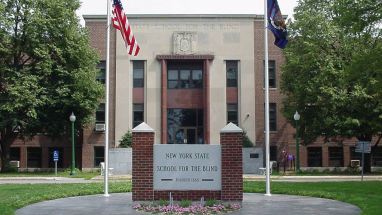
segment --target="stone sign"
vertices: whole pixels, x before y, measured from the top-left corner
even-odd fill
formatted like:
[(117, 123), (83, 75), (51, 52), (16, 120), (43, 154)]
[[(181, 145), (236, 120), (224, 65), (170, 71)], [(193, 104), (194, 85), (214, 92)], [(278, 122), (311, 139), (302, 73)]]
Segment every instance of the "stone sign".
[(153, 167), (154, 175), (154, 190), (221, 190), (221, 145), (199, 145), (191, 144), (193, 145), (179, 144), (159, 144), (154, 146), (154, 163)]

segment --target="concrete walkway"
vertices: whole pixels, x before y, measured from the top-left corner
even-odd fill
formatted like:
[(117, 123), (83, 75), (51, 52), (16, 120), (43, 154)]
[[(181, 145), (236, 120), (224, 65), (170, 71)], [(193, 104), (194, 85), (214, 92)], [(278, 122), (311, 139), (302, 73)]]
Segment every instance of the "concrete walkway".
[(0, 184), (55, 184), (74, 183), (86, 183), (95, 182), (97, 181), (86, 180), (82, 178), (78, 178), (58, 177), (0, 177)]
[[(244, 199), (242, 209), (230, 214), (235, 215), (285, 215), (335, 215), (358, 215), (362, 212), (358, 207), (345, 203), (337, 201), (325, 199), (298, 196), (282, 195), (273, 195), (269, 197), (262, 194), (244, 194)], [(105, 215), (115, 215), (119, 214), (136, 215), (143, 214), (132, 209), (131, 193), (122, 193), (118, 194), (111, 194), (110, 198), (102, 195), (97, 195), (66, 198), (42, 202), (27, 206), (16, 211), (16, 215), (64, 215), (68, 214), (73, 215), (92, 215), (96, 214)]]
[[(361, 176), (359, 175), (326, 175), (321, 176), (271, 176), (271, 180), (273, 181), (288, 182), (326, 182), (333, 181), (331, 182), (348, 181), (361, 181)], [(265, 181), (265, 176), (262, 175), (244, 174), (243, 177), (245, 180), (256, 181)], [(382, 175), (368, 175), (363, 177), (364, 182), (365, 181), (382, 181)]]
[[(96, 176), (90, 180), (86, 180), (82, 178), (56, 177), (0, 177), (0, 184), (51, 184), (74, 183), (86, 183), (103, 182), (103, 176)], [(271, 176), (271, 181), (288, 182), (320, 182), (339, 181), (361, 181), (361, 176)], [(265, 176), (262, 175), (247, 174), (243, 175), (244, 180), (253, 181), (265, 181)], [(131, 180), (131, 175), (112, 175), (109, 177), (110, 181), (120, 181)], [(364, 177), (364, 181), (382, 181), (382, 175), (369, 175)]]
[[(331, 176), (333, 175), (325, 176), (280, 176), (274, 175), (270, 177), (272, 181), (289, 182), (317, 182), (340, 181), (361, 181), (361, 176), (353, 175), (337, 175)], [(265, 176), (263, 175), (248, 174), (244, 174), (243, 177), (244, 180), (253, 181), (265, 181)], [(382, 175), (366, 175), (368, 176), (364, 176), (364, 181), (382, 181)], [(131, 180), (131, 175), (113, 175), (108, 178), (111, 180)], [(93, 181), (103, 181), (103, 176), (97, 176), (91, 179)]]

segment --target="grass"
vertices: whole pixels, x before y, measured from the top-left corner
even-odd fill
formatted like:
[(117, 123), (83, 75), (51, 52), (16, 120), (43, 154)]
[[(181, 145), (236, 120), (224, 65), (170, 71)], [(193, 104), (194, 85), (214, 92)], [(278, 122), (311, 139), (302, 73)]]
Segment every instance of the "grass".
[[(272, 194), (285, 194), (307, 196), (317, 197), (337, 200), (355, 205), (362, 209), (362, 215), (377, 215), (381, 214), (382, 208), (382, 182), (376, 181), (369, 181), (365, 182), (299, 182), (295, 183), (285, 182), (272, 182), (271, 187)], [(244, 184), (244, 192), (265, 193), (265, 182), (245, 181)]]
[[(99, 194), (103, 193), (103, 183), (91, 183), (87, 184), (20, 184), (12, 184), (0, 185), (0, 214), (5, 215), (9, 215), (14, 214), (15, 210), (30, 204), (47, 200), (55, 199), (73, 196)], [(131, 182), (119, 182), (117, 183), (110, 183), (109, 188), (110, 192), (131, 192)]]
[[(272, 182), (271, 189), (273, 194), (283, 194), (298, 195), (318, 197), (338, 200), (356, 205), (361, 208), (363, 215), (378, 215), (382, 209), (382, 182), (372, 181), (364, 182), (299, 182), (295, 183), (287, 182)], [(87, 195), (103, 193), (103, 183), (90, 183), (88, 184), (44, 184), (0, 185), (0, 213), (5, 215), (14, 214), (15, 210), (30, 204), (46, 200), (54, 199), (72, 196)], [(244, 192), (248, 192), (265, 193), (265, 182), (244, 181)], [(110, 192), (131, 192), (131, 182), (118, 182), (110, 183)]]

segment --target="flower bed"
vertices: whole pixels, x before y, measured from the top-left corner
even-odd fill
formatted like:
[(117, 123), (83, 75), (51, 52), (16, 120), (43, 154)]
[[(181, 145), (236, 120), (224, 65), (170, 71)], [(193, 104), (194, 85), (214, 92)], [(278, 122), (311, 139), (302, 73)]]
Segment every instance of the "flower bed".
[(144, 204), (142, 204), (138, 203), (133, 206), (133, 209), (140, 211), (147, 212), (155, 214), (159, 214), (188, 215), (195, 214), (199, 215), (220, 214), (230, 212), (235, 210), (239, 210), (241, 207), (241, 205), (237, 203), (223, 204), (222, 203), (211, 205), (213, 206), (203, 206), (202, 204), (198, 203), (185, 207), (180, 206), (179, 204), (167, 205)]

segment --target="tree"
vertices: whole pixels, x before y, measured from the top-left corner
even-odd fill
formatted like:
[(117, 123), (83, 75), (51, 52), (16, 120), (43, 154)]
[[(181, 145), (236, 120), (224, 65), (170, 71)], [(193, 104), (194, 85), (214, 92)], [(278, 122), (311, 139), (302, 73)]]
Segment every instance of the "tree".
[(131, 131), (127, 131), (122, 137), (120, 141), (119, 140), (120, 144), (119, 147), (122, 148), (131, 148), (132, 146), (132, 135)]
[(75, 13), (80, 5), (78, 0), (37, 0), (33, 1), (25, 0), (6, 0), (0, 2), (0, 11), (2, 15), (0, 20), (0, 145), (2, 171), (4, 171), (9, 158), (9, 146), (17, 138), (32, 137), (38, 133), (42, 133), (52, 137), (57, 137), (65, 134), (69, 126), (68, 117), (73, 110), (77, 117), (76, 124), (80, 127), (91, 121), (94, 112), (103, 93), (103, 88), (96, 80), (96, 66), (98, 58), (94, 50), (90, 47), (87, 32), (80, 25)]
[(284, 103), (284, 116), (293, 122), (293, 113), (297, 110), (301, 115), (300, 125), (302, 138), (305, 144), (313, 143), (318, 137), (339, 141), (346, 137), (355, 137), (359, 140), (371, 141), (375, 136), (375, 146), (380, 142), (382, 129), (382, 69), (381, 65), (382, 47), (382, 2), (371, 0), (301, 0), (295, 10), (295, 19), (290, 26), (290, 44), (285, 50), (286, 63), (283, 67), (281, 88), (286, 97)]

